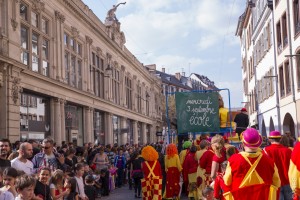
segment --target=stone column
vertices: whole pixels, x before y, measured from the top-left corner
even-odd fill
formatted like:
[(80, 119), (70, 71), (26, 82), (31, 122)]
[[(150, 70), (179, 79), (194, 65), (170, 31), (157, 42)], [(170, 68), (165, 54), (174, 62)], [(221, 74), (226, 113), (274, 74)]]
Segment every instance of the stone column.
[(63, 24), (65, 20), (65, 16), (58, 11), (55, 11), (56, 22), (56, 26), (55, 39), (56, 41), (54, 45), (55, 57), (52, 58), (57, 61), (54, 64), (56, 69), (54, 75), (56, 74), (56, 79), (62, 81), (66, 80), (65, 79), (65, 75), (64, 56), (64, 47), (63, 43), (64, 39), (64, 29)]
[(137, 100), (136, 96), (137, 98), (136, 89), (137, 76), (135, 75), (134, 74), (132, 81), (132, 95), (131, 93), (132, 99), (131, 97), (132, 101), (132, 109), (133, 111), (137, 111)]
[(120, 140), (120, 144), (123, 145), (127, 143), (128, 142), (127, 139), (128, 131), (124, 131), (128, 128), (127, 125), (127, 118), (121, 117), (121, 131)]
[[(66, 100), (62, 99), (60, 99), (60, 103), (61, 119), (61, 130), (60, 134), (61, 136), (61, 140), (64, 141), (69, 140), (69, 138), (66, 138), (66, 133), (65, 118), (65, 108)], [(57, 144), (59, 145), (62, 143)]]
[(113, 145), (113, 137), (112, 122), (112, 114), (110, 113), (105, 113), (105, 144), (109, 144)]
[(58, 144), (61, 144), (61, 137), (62, 139), (61, 134), (61, 114), (60, 103), (60, 99), (56, 98), (55, 100), (54, 98), (54, 113), (55, 117), (54, 118), (54, 135), (53, 133), (54, 139), (53, 137), (54, 141)]
[(89, 107), (86, 107), (84, 111), (85, 111), (84, 119), (85, 123), (84, 140), (84, 142), (93, 142), (92, 139), (92, 129), (93, 131), (92, 122), (92, 118), (91, 114), (93, 109)]
[(147, 143), (148, 141), (147, 142), (146, 128), (146, 124), (144, 123), (142, 123), (141, 130), (141, 142), (143, 145)]
[(91, 74), (90, 69), (91, 71), (90, 64), (91, 66), (90, 59), (91, 53), (90, 46), (91, 46), (93, 42), (92, 38), (91, 38), (88, 36), (86, 36), (86, 53), (87, 63), (86, 61), (87, 66), (86, 70), (87, 72), (87, 76), (84, 78), (86, 78), (87, 86), (87, 91), (90, 92), (92, 91), (91, 84)]
[(94, 118), (93, 120), (94, 113), (94, 109), (92, 108), (90, 108), (90, 114), (89, 112), (90, 116), (90, 124), (91, 130), (89, 136), (89, 138), (88, 142), (93, 142), (95, 141), (94, 134)]
[(135, 144), (133, 145), (138, 144), (138, 132), (137, 121), (132, 121), (133, 133), (133, 144)]
[(150, 141), (151, 143), (156, 142), (157, 142), (156, 131), (156, 127), (152, 125), (150, 125)]

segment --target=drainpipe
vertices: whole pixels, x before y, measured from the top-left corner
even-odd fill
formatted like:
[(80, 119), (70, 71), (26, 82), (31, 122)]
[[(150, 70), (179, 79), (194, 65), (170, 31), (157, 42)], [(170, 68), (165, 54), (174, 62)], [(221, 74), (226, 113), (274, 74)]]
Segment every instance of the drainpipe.
[(273, 4), (271, 9), (272, 15), (272, 21), (273, 25), (272, 27), (273, 35), (272, 33), (273, 39), (274, 61), (274, 69), (275, 77), (274, 75), (276, 82), (275, 80), (276, 103), (277, 114), (278, 122), (278, 129), (281, 133), (281, 115), (279, 103), (279, 95), (278, 82), (278, 78), (277, 63), (277, 57), (275, 43), (275, 22), (274, 17)]

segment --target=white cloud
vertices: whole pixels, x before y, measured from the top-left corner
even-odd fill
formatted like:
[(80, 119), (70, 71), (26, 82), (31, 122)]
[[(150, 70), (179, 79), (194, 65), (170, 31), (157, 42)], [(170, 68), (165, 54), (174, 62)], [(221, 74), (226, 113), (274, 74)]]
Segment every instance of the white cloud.
[[(239, 38), (234, 36), (237, 24), (238, 17), (244, 12), (245, 6), (245, 1), (235, 0), (152, 0), (127, 0), (125, 6), (121, 5), (116, 12), (117, 17), (121, 23), (121, 30), (124, 31), (126, 39), (126, 47), (137, 57), (139, 61), (145, 64), (156, 64), (159, 70), (163, 65), (169, 73), (181, 72), (183, 67), (187, 75), (193, 72), (208, 76), (212, 81), (217, 82), (217, 87), (229, 87), (232, 94), (232, 101), (235, 101), (240, 107), (242, 81), (240, 65), (238, 61), (240, 54)], [(108, 10), (112, 5), (125, 1), (125, 0), (100, 0), (95, 3), (95, 0), (82, 0), (88, 2), (91, 8), (98, 7), (94, 11), (100, 19), (104, 19)]]
[(210, 47), (211, 47), (217, 43), (219, 39), (220, 38), (216, 35), (211, 34), (211, 35), (202, 36), (200, 37), (200, 41), (198, 42), (198, 46), (200, 50), (204, 50)]

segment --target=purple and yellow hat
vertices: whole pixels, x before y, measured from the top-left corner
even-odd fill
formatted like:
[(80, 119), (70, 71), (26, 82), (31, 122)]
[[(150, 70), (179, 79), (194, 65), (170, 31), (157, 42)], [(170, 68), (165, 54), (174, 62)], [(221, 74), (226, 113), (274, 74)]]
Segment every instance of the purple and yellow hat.
[(261, 146), (262, 142), (262, 138), (258, 131), (256, 129), (252, 128), (247, 128), (244, 132), (243, 131), (241, 135), (242, 137), (242, 141), (245, 146), (251, 148), (257, 148)]
[(272, 139), (281, 138), (282, 137), (280, 132), (278, 131), (271, 131), (268, 138)]

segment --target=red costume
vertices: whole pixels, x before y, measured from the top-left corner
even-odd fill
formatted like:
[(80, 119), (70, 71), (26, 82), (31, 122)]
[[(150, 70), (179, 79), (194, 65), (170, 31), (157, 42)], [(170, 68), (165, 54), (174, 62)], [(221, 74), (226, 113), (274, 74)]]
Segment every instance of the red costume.
[(224, 193), (228, 191), (229, 191), (229, 189), (225, 184), (223, 179), (223, 175), (225, 174), (222, 173), (217, 173), (217, 175), (214, 182), (214, 198), (221, 199), (221, 200), (225, 200), (224, 196), (223, 198), (223, 193)]
[(224, 193), (225, 200), (232, 196), (235, 199), (251, 200), (256, 199), (262, 199), (267, 200), (276, 199), (276, 191), (279, 186), (280, 188), (280, 181), (276, 166), (272, 160), (267, 156), (259, 151), (255, 153), (242, 152), (238, 154), (234, 154), (228, 161), (229, 161), (224, 178), (224, 184), (230, 188), (230, 194)]
[(212, 181), (211, 176), (210, 178), (211, 174), (211, 171), (212, 163), (214, 155), (214, 153), (212, 149), (210, 149), (205, 152), (204, 153), (200, 159), (199, 164), (202, 169), (205, 169), (205, 175), (206, 179), (205, 181), (206, 185), (209, 185)]
[(296, 144), (291, 156), (291, 160), (288, 173), (289, 177), (290, 184), (291, 188), (295, 194), (294, 196), (294, 200), (296, 200), (300, 199), (300, 142), (299, 142)]
[(292, 151), (288, 148), (280, 144), (271, 144), (271, 145), (265, 148), (264, 151), (268, 156), (272, 158), (272, 159), (275, 163), (277, 167), (281, 182), (281, 186), (287, 185), (289, 184), (288, 173)]

